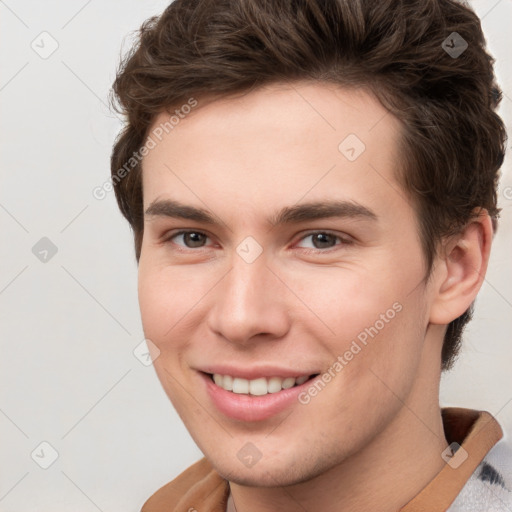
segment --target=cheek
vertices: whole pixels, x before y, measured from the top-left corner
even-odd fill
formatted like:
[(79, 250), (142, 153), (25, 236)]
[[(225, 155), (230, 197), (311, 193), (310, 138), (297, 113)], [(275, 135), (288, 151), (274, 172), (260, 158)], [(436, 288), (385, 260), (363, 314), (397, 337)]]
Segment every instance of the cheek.
[(426, 318), (424, 287), (420, 284), (422, 276), (421, 260), (406, 266), (397, 256), (379, 254), (371, 263), (350, 268), (328, 268), (309, 276), (295, 275), (296, 283), (302, 282), (301, 295), (311, 311), (315, 312), (322, 321), (319, 325), (317, 340), (323, 340), (332, 357), (346, 356), (348, 373), (358, 380), (358, 370), (365, 368), (378, 368), (387, 373), (397, 373), (402, 365), (416, 366), (420, 356)]
[(190, 391), (183, 390), (184, 382), (179, 376), (184, 369), (184, 355), (187, 349), (189, 337), (184, 334), (186, 330), (193, 328), (188, 325), (191, 309), (198, 300), (186, 293), (190, 288), (190, 280), (186, 283), (177, 271), (171, 280), (168, 269), (163, 269), (156, 265), (149, 265), (142, 257), (139, 264), (138, 285), (138, 294), (141, 317), (145, 338), (150, 340), (156, 346), (157, 356), (153, 362), (154, 369), (162, 385), (174, 406), (178, 411), (182, 409), (183, 404), (187, 404)]
[(184, 347), (189, 338), (186, 334), (197, 327), (201, 302), (215, 283), (215, 275), (211, 275), (206, 271), (202, 273), (192, 266), (187, 267), (163, 265), (145, 260), (141, 257), (138, 276), (138, 296), (142, 322), (145, 335), (155, 343), (162, 352), (169, 349), (178, 350)]
[[(357, 327), (358, 332), (351, 339), (362, 349), (346, 367), (349, 387), (355, 395), (368, 396), (373, 394), (381, 400), (395, 401), (396, 396), (405, 396), (413, 383), (422, 359), (425, 332), (426, 310), (422, 293), (418, 292), (405, 297), (401, 296), (387, 308), (377, 308), (362, 325)], [(390, 301), (397, 296), (391, 295)]]
[[(377, 323), (378, 331), (382, 330), (383, 324), (387, 326), (396, 318), (399, 307), (412, 298), (411, 292), (418, 283), (421, 274), (419, 269), (411, 265), (403, 266), (390, 255), (377, 254), (372, 260), (357, 262), (342, 266), (311, 269), (301, 272), (294, 268), (285, 279), (303, 302), (311, 311), (317, 313), (335, 337), (354, 337), (361, 331)], [(298, 303), (297, 310), (303, 311)]]
[(169, 279), (164, 270), (147, 262), (141, 257), (138, 276), (138, 299), (145, 336), (150, 339), (160, 348), (165, 339), (171, 338), (177, 321), (185, 315), (184, 307), (187, 302), (183, 289), (179, 282)]

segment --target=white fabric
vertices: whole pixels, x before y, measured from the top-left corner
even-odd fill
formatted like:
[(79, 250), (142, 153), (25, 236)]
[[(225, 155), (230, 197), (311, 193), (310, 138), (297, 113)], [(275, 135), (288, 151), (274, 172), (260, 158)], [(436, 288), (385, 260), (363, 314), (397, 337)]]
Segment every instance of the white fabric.
[(491, 449), (476, 469), (450, 507), (446, 512), (512, 512), (512, 449), (510, 441), (504, 437)]

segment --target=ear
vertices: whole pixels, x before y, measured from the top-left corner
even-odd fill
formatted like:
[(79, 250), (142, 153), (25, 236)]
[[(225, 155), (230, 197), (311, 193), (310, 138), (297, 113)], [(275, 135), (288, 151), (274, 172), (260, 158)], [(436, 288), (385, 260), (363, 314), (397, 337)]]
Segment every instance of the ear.
[(482, 285), (488, 265), (493, 233), (492, 221), (486, 209), (479, 209), (479, 215), (467, 224), (463, 231), (452, 238), (444, 245), (435, 268), (435, 276), (433, 282), (435, 289), (430, 315), (430, 324), (448, 324), (460, 316), (470, 307)]

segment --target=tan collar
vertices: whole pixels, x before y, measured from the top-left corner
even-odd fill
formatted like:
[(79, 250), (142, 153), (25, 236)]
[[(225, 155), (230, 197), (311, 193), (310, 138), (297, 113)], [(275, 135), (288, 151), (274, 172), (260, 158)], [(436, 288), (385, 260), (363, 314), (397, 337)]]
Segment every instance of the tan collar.
[(427, 486), (408, 503), (399, 512), (444, 512), (453, 502), (467, 481), (488, 452), (504, 436), (500, 425), (490, 413), (471, 409), (450, 407), (441, 409), (445, 434), (448, 443), (456, 442), (465, 450), (464, 455), (468, 457), (459, 466), (446, 464)]
[[(420, 493), (402, 508), (399, 512), (445, 512), (455, 499), (469, 478), (488, 452), (503, 436), (503, 431), (494, 417), (489, 412), (462, 408), (449, 407), (441, 409), (446, 439), (449, 443), (456, 442), (466, 451), (458, 451), (452, 459), (454, 463), (457, 456), (467, 453), (467, 458), (460, 466), (447, 464)], [(225, 512), (229, 493), (229, 484), (213, 468), (206, 458), (202, 458), (152, 495), (144, 504), (141, 512)]]

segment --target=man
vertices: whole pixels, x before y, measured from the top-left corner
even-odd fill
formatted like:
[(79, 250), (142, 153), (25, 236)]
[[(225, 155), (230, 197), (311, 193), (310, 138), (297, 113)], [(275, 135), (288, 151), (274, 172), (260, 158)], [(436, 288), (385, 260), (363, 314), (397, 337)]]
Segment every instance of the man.
[(496, 200), (497, 175), (503, 160), (505, 130), (495, 111), (500, 97), (478, 19), (470, 9), (453, 1), (353, 1), (175, 0), (160, 17), (148, 20), (141, 28), (139, 41), (119, 70), (113, 90), (128, 123), (113, 147), (111, 167), (119, 207), (133, 228), (139, 271), (139, 299), (143, 326), (158, 378), (204, 457), (156, 493), (143, 505), (143, 511), (323, 511), (512, 510), (510, 459), (500, 426), (489, 412), (439, 406), (439, 375), (454, 364), (474, 300), (485, 277), (498, 211)]

